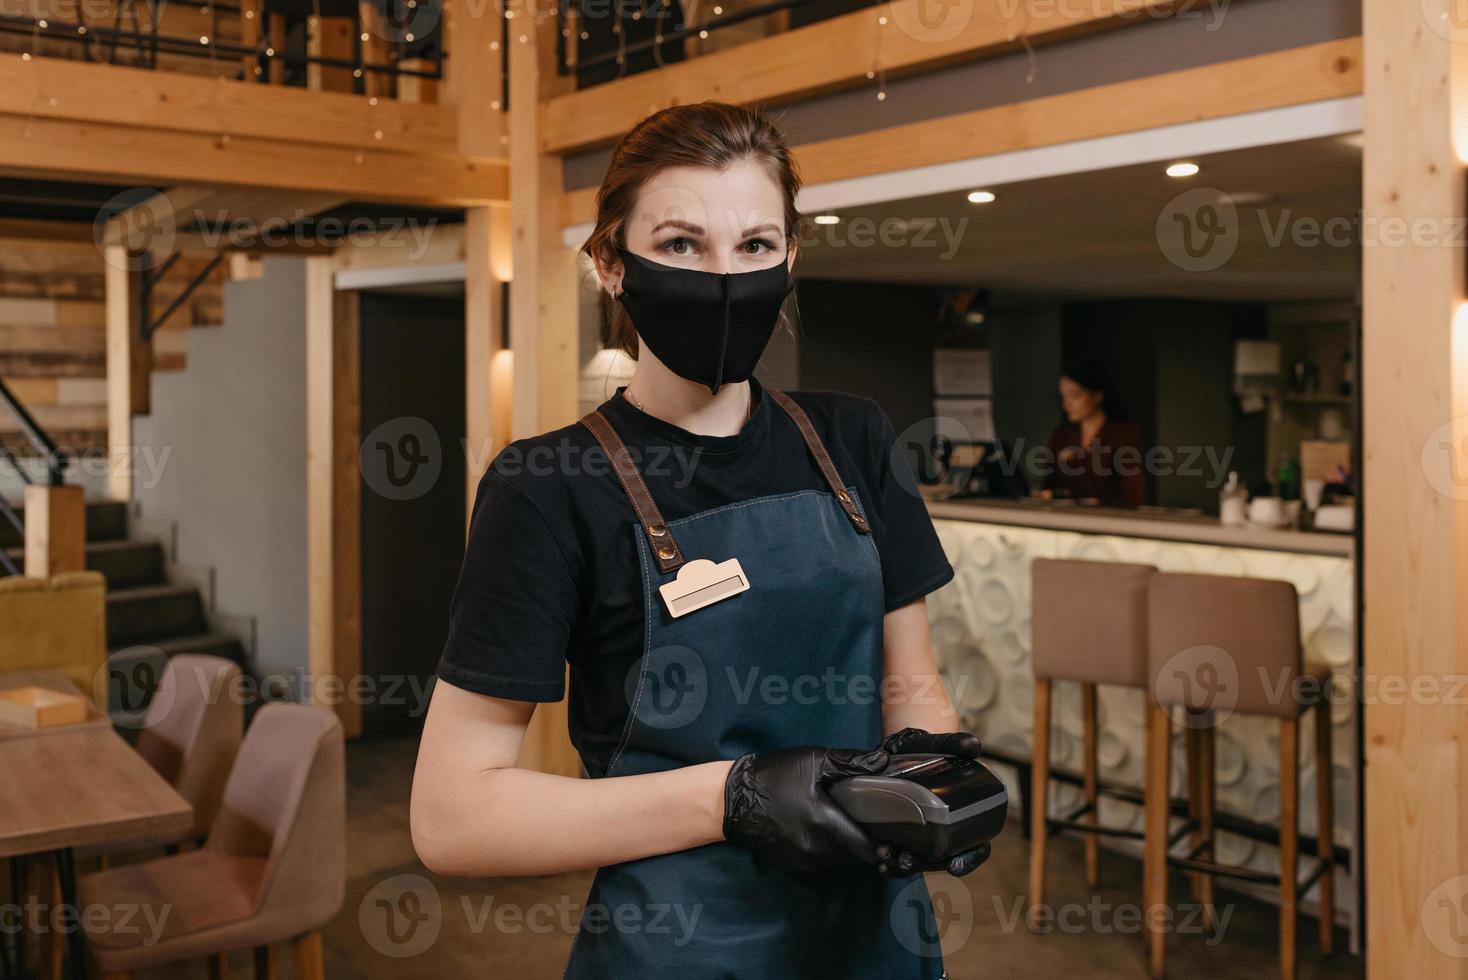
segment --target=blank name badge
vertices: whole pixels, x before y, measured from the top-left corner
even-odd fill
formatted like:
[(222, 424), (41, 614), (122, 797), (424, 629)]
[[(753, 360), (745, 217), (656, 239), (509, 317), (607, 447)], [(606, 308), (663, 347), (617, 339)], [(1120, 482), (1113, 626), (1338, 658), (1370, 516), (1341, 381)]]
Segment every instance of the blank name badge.
[(749, 581), (736, 557), (717, 563), (704, 559), (694, 559), (683, 565), (674, 580), (663, 585), (659, 589), (670, 615), (677, 618), (749, 590)]

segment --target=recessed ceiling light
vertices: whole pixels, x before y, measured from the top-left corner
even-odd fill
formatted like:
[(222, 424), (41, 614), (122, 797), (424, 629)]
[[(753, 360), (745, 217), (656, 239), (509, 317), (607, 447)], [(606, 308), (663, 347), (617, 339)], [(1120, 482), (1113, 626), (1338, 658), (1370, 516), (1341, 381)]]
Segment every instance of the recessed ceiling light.
[(820, 225), (832, 225), (840, 222), (840, 216), (833, 214), (817, 214), (813, 218), (814, 223)]
[(972, 203), (979, 204), (993, 203), (998, 197), (992, 192), (985, 190), (977, 190), (967, 194), (967, 200)]
[(1181, 162), (1172, 164), (1166, 168), (1166, 173), (1169, 177), (1178, 178), (1184, 178), (1193, 176), (1200, 172), (1200, 168), (1197, 164), (1189, 162)]

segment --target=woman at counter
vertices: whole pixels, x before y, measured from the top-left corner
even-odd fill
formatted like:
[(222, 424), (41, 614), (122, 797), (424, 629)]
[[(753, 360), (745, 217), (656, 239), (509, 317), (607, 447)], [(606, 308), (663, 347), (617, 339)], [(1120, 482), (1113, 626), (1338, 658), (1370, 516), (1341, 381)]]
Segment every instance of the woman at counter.
[(1082, 361), (1066, 365), (1059, 379), (1060, 402), (1065, 421), (1053, 431), (1048, 441), (1050, 467), (1041, 495), (1053, 499), (1070, 499), (1083, 504), (1113, 507), (1135, 507), (1146, 503), (1146, 486), (1139, 428), (1119, 418), (1112, 398), (1108, 412), (1108, 382), (1104, 369), (1096, 361)]

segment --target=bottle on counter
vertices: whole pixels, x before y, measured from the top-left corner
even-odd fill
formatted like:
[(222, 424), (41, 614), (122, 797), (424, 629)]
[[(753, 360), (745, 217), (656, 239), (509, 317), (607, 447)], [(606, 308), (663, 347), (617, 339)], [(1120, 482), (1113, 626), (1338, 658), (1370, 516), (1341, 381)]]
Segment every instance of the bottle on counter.
[(1299, 470), (1298, 463), (1289, 457), (1282, 457), (1279, 462), (1276, 474), (1276, 481), (1280, 498), (1287, 501), (1300, 499)]
[(1225, 485), (1220, 492), (1220, 523), (1225, 526), (1244, 526), (1247, 522), (1247, 491), (1241, 486), (1237, 471), (1230, 471)]

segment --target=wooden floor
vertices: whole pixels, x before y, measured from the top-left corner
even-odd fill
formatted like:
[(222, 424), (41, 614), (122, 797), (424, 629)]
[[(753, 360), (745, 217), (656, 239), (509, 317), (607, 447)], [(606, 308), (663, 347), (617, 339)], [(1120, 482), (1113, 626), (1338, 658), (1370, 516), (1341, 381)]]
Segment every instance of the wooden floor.
[[(448, 980), (489, 977), (560, 978), (591, 875), (587, 873), (542, 878), (471, 881), (439, 878), (427, 873), (414, 859), (408, 831), (408, 799), (416, 742), (406, 738), (362, 740), (349, 745), (349, 878), (344, 909), (326, 931), (326, 976), (339, 980)], [(1051, 844), (1049, 899), (1068, 908), (1077, 927), (1040, 936), (1025, 929), (1022, 903), (1027, 871), (1027, 844), (1013, 821), (988, 865), (966, 880), (931, 877), (944, 938), (946, 964), (952, 979), (1011, 977), (1140, 980), (1146, 975), (1145, 946), (1138, 929), (1139, 865), (1104, 851), (1101, 858), (1103, 888), (1093, 897), (1083, 884), (1081, 843), (1062, 839)], [(1197, 930), (1169, 937), (1168, 976), (1268, 980), (1276, 976), (1276, 908), (1220, 890), (1217, 899), (1228, 916), (1221, 941)], [(1315, 951), (1313, 922), (1301, 924), (1299, 977), (1344, 980), (1365, 975), (1361, 960), (1343, 953), (1323, 961)], [(207, 977), (203, 961), (137, 974), (133, 980), (168, 980)], [(243, 952), (230, 957), (231, 977), (252, 977), (250, 956)], [(289, 955), (276, 954), (277, 976), (291, 978)], [(1179, 878), (1172, 892), (1181, 901), (1187, 894), (1187, 884)], [(1339, 931), (1336, 948), (1346, 949), (1346, 935)]]

